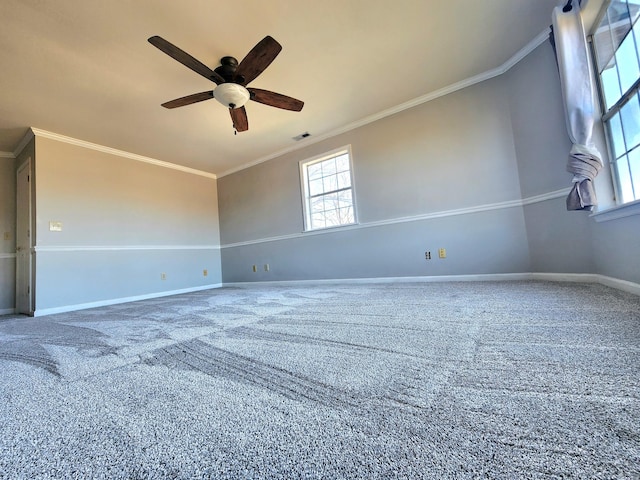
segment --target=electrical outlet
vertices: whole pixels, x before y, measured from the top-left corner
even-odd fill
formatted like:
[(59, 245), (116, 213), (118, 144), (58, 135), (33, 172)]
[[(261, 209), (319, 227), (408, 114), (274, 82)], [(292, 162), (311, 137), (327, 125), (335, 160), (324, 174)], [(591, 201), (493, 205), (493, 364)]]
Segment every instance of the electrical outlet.
[(252, 269), (254, 273), (257, 272), (257, 265), (253, 265), (252, 268)]
[(203, 276), (206, 276), (204, 277), (208, 276), (208, 271), (207, 269), (203, 269)]
[(160, 276), (161, 280), (166, 280), (166, 273), (161, 273)]
[(438, 252), (439, 252), (439, 258), (443, 259), (446, 258), (446, 249), (444, 248), (440, 248)]
[(264, 271), (267, 272), (271, 269), (270, 268), (269, 264), (264, 264)]
[(430, 260), (431, 258), (431, 253), (430, 251), (426, 251), (425, 254), (425, 258), (426, 260)]

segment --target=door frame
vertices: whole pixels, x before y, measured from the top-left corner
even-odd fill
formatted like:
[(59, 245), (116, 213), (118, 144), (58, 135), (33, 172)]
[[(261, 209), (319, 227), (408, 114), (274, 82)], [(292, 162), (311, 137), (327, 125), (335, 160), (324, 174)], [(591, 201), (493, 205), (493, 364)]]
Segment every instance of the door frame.
[[(33, 261), (33, 202), (32, 187), (33, 183), (32, 160), (29, 156), (26, 161), (19, 166), (16, 171), (16, 263), (15, 312), (30, 315), (34, 315)], [(25, 173), (27, 175), (26, 188), (23, 182)]]

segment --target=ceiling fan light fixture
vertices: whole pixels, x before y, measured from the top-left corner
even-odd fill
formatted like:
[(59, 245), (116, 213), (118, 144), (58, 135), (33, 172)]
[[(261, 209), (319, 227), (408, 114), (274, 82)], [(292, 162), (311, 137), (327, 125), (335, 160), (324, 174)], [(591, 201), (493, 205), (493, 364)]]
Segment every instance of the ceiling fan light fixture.
[(222, 83), (215, 88), (213, 92), (214, 98), (226, 107), (231, 108), (239, 108), (245, 105), (250, 98), (250, 93), (246, 88), (239, 84), (228, 82), (230, 83)]

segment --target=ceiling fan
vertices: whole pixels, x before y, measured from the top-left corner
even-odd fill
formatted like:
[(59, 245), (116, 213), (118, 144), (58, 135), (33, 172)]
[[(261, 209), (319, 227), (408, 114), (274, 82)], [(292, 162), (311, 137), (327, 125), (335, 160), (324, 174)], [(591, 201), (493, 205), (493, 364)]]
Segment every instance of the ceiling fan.
[(300, 112), (305, 102), (278, 93), (246, 86), (265, 70), (282, 50), (282, 46), (271, 36), (267, 36), (255, 45), (239, 64), (234, 57), (226, 56), (221, 59), (221, 65), (213, 70), (176, 46), (159, 36), (152, 36), (147, 40), (153, 45), (171, 57), (192, 70), (217, 84), (214, 90), (193, 94), (163, 103), (162, 106), (170, 109), (188, 105), (213, 98), (229, 108), (234, 128), (238, 132), (248, 131), (248, 120), (246, 110), (244, 106), (248, 100), (283, 109)]

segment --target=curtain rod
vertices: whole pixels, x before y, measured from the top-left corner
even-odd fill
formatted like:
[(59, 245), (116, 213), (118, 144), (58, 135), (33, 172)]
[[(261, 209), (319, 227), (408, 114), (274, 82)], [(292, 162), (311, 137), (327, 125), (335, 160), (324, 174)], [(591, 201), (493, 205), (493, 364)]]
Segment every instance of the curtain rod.
[[(564, 13), (571, 11), (573, 7), (572, 4), (572, 0), (568, 0), (564, 7), (563, 8), (563, 12), (566, 12)], [(581, 6), (582, 0), (578, 0), (578, 6)]]

